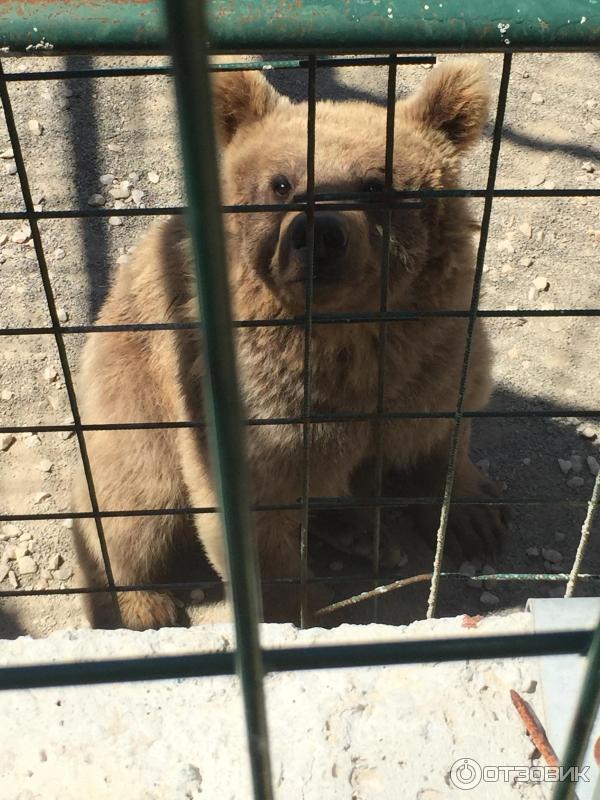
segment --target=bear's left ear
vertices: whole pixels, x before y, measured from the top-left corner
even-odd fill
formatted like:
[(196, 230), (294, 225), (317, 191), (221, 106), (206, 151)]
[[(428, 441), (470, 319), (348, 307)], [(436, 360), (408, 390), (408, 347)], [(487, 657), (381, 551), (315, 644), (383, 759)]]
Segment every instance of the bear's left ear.
[(476, 142), (481, 134), (488, 117), (490, 94), (484, 66), (480, 61), (450, 61), (442, 64), (434, 69), (428, 78), (414, 96), (405, 101), (403, 110), (407, 118), (441, 131), (459, 150), (467, 148)]
[(258, 71), (223, 71), (214, 74), (212, 80), (213, 108), (218, 140), (221, 146), (226, 146), (241, 127), (260, 120), (269, 113), (281, 102), (286, 102)]

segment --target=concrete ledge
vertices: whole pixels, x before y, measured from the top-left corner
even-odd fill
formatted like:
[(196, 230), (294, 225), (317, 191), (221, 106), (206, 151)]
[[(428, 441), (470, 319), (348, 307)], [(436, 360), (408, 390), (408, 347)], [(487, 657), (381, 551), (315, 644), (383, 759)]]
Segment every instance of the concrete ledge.
[[(516, 688), (539, 710), (534, 687), (538, 677), (536, 659), (364, 668), (271, 675), (266, 679), (273, 773), (277, 800), (372, 800), (465, 798), (465, 792), (447, 784), (451, 766), (458, 758), (471, 757), (483, 765), (529, 766), (532, 747), (510, 702), (509, 689)], [(0, 800), (251, 800), (241, 699), (237, 679), (221, 677), (132, 684), (6, 692), (0, 695), (2, 722), (0, 726)], [(232, 633), (229, 624), (136, 633), (128, 631), (63, 631), (37, 641), (28, 637), (0, 642), (0, 665), (223, 650), (231, 647)], [(298, 645), (531, 631), (532, 625), (528, 612), (485, 618), (475, 631), (461, 627), (461, 618), (417, 622), (407, 627), (370, 625), (300, 631), (289, 625), (263, 625), (263, 642), (267, 647)], [(468, 793), (469, 798), (541, 798), (549, 796), (549, 787), (530, 783), (483, 783)]]

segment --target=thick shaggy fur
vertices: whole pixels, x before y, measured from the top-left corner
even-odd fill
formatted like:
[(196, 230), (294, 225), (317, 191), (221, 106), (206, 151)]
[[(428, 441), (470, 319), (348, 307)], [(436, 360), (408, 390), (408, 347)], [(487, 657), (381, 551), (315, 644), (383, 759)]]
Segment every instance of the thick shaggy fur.
[[(196, 332), (91, 333), (84, 348), (79, 385), (84, 423), (202, 419), (201, 348)], [(291, 187), (288, 199), (306, 192), (306, 107), (279, 96), (258, 72), (221, 74), (214, 79), (215, 108), (222, 153), (223, 194), (226, 203), (279, 203), (272, 177), (285, 175)], [(101, 509), (112, 510), (216, 505), (203, 432), (195, 429), (87, 433), (86, 438)], [(396, 104), (394, 188), (450, 188), (458, 185), (460, 156), (479, 137), (488, 113), (488, 89), (479, 64), (455, 61), (435, 68), (417, 94)], [(413, 209), (393, 211), (388, 308), (418, 310), (469, 308), (472, 290), (474, 255), (471, 218), (463, 199), (436, 199)], [(466, 319), (421, 318), (387, 325), (384, 408), (390, 411), (448, 411), (455, 408), (465, 345)], [(197, 306), (188, 239), (182, 221), (174, 218), (152, 229), (137, 250), (131, 264), (119, 270), (99, 317), (99, 324), (196, 321)], [(299, 212), (227, 215), (225, 223), (234, 314), (237, 319), (287, 318), (304, 312), (305, 283), (284, 270), (286, 235)], [(317, 190), (357, 191), (384, 175), (386, 110), (363, 102), (321, 102), (317, 105), (315, 178)], [(314, 324), (312, 340), (312, 412), (374, 412), (377, 406), (379, 328), (378, 324)], [(240, 383), (248, 417), (295, 417), (302, 413), (304, 348), (303, 325), (237, 330)], [(315, 283), (314, 312), (379, 310), (384, 211), (344, 211), (350, 242), (333, 283)], [(159, 581), (182, 528), (179, 516), (105, 518), (104, 528), (117, 584)], [(439, 495), (444, 483), (452, 424), (449, 419), (401, 419), (384, 423), (385, 462), (426, 496)], [(302, 426), (250, 426), (247, 446), (256, 503), (291, 503), (302, 495)], [(372, 425), (362, 422), (312, 424), (311, 428), (310, 495), (328, 497), (349, 495), (353, 473), (375, 453)], [(299, 518), (292, 511), (256, 514), (256, 532), (262, 577), (299, 577)], [(175, 623), (177, 606), (170, 594), (159, 592), (121, 593), (119, 600), (123, 623), (135, 629)], [(503, 523), (488, 507), (470, 505), (452, 513), (450, 527), (467, 551), (496, 545)], [(476, 328), (465, 407), (478, 410), (487, 402), (490, 390), (489, 353), (484, 332)], [(463, 423), (454, 494), (480, 497), (494, 491), (468, 458), (469, 426)], [(74, 532), (85, 579), (91, 585), (103, 585), (104, 579), (94, 523), (84, 519)], [(222, 577), (226, 568), (219, 520), (213, 513), (196, 516), (197, 533), (210, 562)], [(264, 597), (267, 619), (296, 619), (298, 591), (289, 587)], [(424, 532), (434, 532), (439, 509), (420, 505), (415, 511)], [(103, 603), (96, 598), (90, 608), (94, 623), (105, 624)], [(78, 508), (90, 507), (83, 480), (74, 488)]]

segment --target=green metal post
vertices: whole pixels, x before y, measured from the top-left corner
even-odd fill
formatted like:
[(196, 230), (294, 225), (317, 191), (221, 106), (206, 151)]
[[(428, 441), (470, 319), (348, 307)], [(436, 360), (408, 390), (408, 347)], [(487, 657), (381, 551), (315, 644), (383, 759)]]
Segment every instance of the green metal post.
[(211, 452), (226, 540), (236, 633), (236, 662), (243, 690), (255, 800), (270, 800), (272, 796), (263, 679), (263, 665), (258, 632), (259, 604), (258, 572), (251, 516), (240, 399), (237, 385), (226, 262), (221, 219), (219, 183), (211, 106), (211, 97), (206, 46), (207, 38), (204, 3), (196, 0), (167, 0), (166, 7), (172, 44), (181, 133), (184, 168), (189, 205), (188, 220), (193, 243), (200, 304), (206, 366), (206, 411), (210, 424)]

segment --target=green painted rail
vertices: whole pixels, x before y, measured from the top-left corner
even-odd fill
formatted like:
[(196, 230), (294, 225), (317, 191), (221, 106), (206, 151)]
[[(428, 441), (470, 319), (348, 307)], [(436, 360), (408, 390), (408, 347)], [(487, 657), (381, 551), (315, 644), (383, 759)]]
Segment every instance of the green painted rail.
[[(475, 51), (594, 50), (600, 46), (600, 2), (595, 0), (413, 0), (209, 0), (207, 4), (208, 44), (212, 50), (232, 53), (274, 51), (370, 52), (389, 49), (411, 52)], [(167, 49), (166, 23), (161, 0), (68, 0), (38, 0), (34, 2), (19, 0), (0, 0), (0, 47), (9, 47), (12, 52), (163, 52)]]

